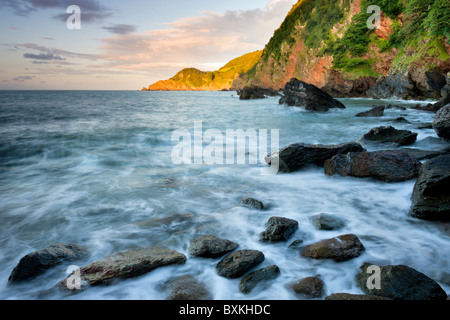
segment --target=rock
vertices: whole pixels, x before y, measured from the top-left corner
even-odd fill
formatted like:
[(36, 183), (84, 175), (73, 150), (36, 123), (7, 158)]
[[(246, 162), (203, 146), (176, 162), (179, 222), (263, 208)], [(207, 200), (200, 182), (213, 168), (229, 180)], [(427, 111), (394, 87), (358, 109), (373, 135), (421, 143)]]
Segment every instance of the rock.
[(243, 198), (239, 201), (239, 205), (250, 208), (259, 210), (263, 210), (264, 208), (264, 206), (262, 202), (258, 200), (251, 198)]
[(277, 265), (273, 265), (268, 267), (252, 272), (245, 276), (240, 282), (239, 289), (242, 293), (247, 294), (251, 292), (259, 283), (266, 281), (272, 280), (276, 278), (280, 275), (280, 271)]
[(332, 215), (324, 213), (323, 213), (316, 215), (311, 218), (314, 225), (317, 229), (321, 230), (325, 230), (329, 231), (336, 230), (343, 228), (345, 226), (345, 222), (342, 220)]
[(190, 243), (189, 254), (193, 256), (203, 257), (208, 258), (217, 258), (238, 248), (238, 244), (229, 240), (219, 238), (212, 235), (207, 235), (195, 239)]
[(382, 117), (384, 114), (385, 107), (383, 106), (377, 106), (379, 107), (375, 107), (370, 110), (356, 114), (355, 116), (358, 117)]
[(391, 126), (383, 126), (381, 127), (377, 127), (372, 129), (358, 140), (358, 142), (363, 143), (373, 142), (384, 143), (392, 143), (398, 146), (403, 146), (413, 144), (417, 139), (418, 134), (407, 130), (398, 130)]
[(319, 298), (323, 296), (324, 294), (325, 283), (318, 277), (309, 277), (302, 279), (297, 282), (290, 287), (296, 294), (309, 299)]
[[(137, 277), (163, 266), (176, 265), (184, 264), (186, 261), (186, 256), (173, 250), (160, 247), (151, 247), (131, 251), (121, 252), (107, 257), (99, 261), (93, 263), (80, 269), (80, 273), (82, 282), (92, 286), (102, 285), (107, 284), (116, 279), (125, 279)], [(61, 284), (65, 287), (67, 279)]]
[(450, 140), (450, 103), (440, 109), (437, 113), (435, 119), (433, 123), (433, 128), (436, 132), (438, 136), (445, 139)]
[(404, 107), (396, 105), (389, 104), (385, 106), (385, 109), (389, 109), (404, 110), (402, 111), (406, 110), (408, 110)]
[(411, 122), (409, 122), (406, 118), (402, 117), (399, 117), (395, 119), (391, 122), (396, 123), (411, 124)]
[(358, 143), (346, 143), (335, 145), (310, 145), (301, 143), (293, 144), (278, 151), (272, 153), (267, 156), (265, 162), (270, 165), (276, 158), (275, 162), (279, 160), (279, 172), (287, 173), (296, 171), (307, 165), (312, 165), (323, 166), (325, 161), (338, 154), (346, 154), (350, 152), (361, 152), (366, 150)]
[(303, 247), (303, 245), (304, 241), (302, 239), (299, 239), (295, 240), (290, 244), (288, 248), (293, 249), (299, 249)]
[(367, 284), (373, 279), (369, 279), (374, 273), (367, 270), (372, 264), (368, 263), (364, 263), (360, 268), (360, 272), (357, 274), (356, 279), (358, 285), (364, 293), (372, 295), (385, 297), (397, 300), (446, 300), (447, 296), (446, 292), (441, 288), (439, 284), (422, 273), (410, 267), (402, 265), (391, 266), (391, 265), (380, 267), (381, 272), (380, 277), (380, 289), (369, 289)]
[(410, 211), (410, 215), (416, 218), (428, 220), (435, 220), (450, 221), (450, 154), (446, 154), (426, 161), (420, 170), (419, 176), (414, 187), (412, 195), (412, 205)]
[(279, 103), (288, 105), (289, 106), (298, 106), (305, 107), (305, 110), (325, 112), (332, 108), (340, 108), (345, 109), (345, 106), (340, 102), (332, 97), (324, 91), (311, 84), (306, 83), (294, 78), (287, 82), (283, 91), (284, 96), (280, 99)]
[(255, 250), (238, 250), (226, 256), (217, 264), (216, 269), (219, 275), (229, 278), (238, 278), (242, 276), (251, 269), (264, 261), (265, 257), (263, 253), (259, 251)]
[(418, 129), (433, 129), (433, 127), (432, 123), (423, 123), (418, 125), (415, 127)]
[(406, 152), (412, 156), (413, 157), (420, 161), (423, 160), (428, 160), (434, 158), (443, 154), (443, 152), (439, 151), (433, 151), (417, 149), (409, 148), (403, 148), (402, 150)]
[(188, 275), (178, 277), (169, 281), (164, 286), (172, 291), (167, 299), (167, 300), (180, 301), (185, 301), (212, 300), (212, 295), (208, 290), (203, 283), (199, 282), (195, 277)]
[(324, 240), (314, 244), (309, 245), (304, 247), (301, 253), (301, 257), (311, 258), (320, 260), (327, 259), (332, 259), (337, 262), (346, 261), (361, 255), (365, 249), (363, 245), (355, 234), (346, 234), (335, 238)]
[(343, 301), (358, 300), (369, 301), (388, 300), (393, 300), (389, 298), (372, 295), (363, 295), (344, 293), (335, 293), (328, 296), (324, 299), (327, 300), (332, 300)]
[(420, 104), (413, 106), (410, 108), (422, 111), (435, 112), (439, 111), (440, 109), (449, 104), (450, 104), (450, 94), (446, 94), (448, 95), (443, 96), (443, 98), (436, 103), (432, 104), (431, 103), (424, 106)]
[(278, 92), (272, 89), (253, 86), (247, 86), (242, 89), (237, 92), (239, 96), (241, 101), (242, 100), (263, 99), (267, 97), (268, 96), (279, 96)]
[(141, 221), (136, 223), (139, 227), (144, 228), (148, 228), (173, 225), (176, 226), (174, 229), (179, 230), (183, 229), (188, 226), (192, 226), (194, 217), (191, 213), (178, 213), (166, 217), (150, 219), (145, 221)]
[(18, 264), (13, 270), (8, 280), (10, 284), (20, 282), (31, 279), (42, 274), (47, 270), (52, 267), (63, 262), (70, 262), (83, 259), (87, 257), (88, 253), (86, 249), (76, 244), (52, 244), (46, 248), (38, 251), (33, 252), (23, 257)]
[(268, 222), (267, 229), (261, 233), (261, 240), (266, 241), (276, 242), (281, 241), (286, 241), (295, 233), (298, 228), (298, 222), (294, 220), (286, 218), (280, 217), (271, 217)]
[(324, 170), (327, 175), (332, 176), (336, 174), (343, 176), (350, 176), (363, 178), (365, 177), (388, 182), (398, 182), (413, 179), (417, 177), (421, 166), (420, 162), (405, 151), (401, 150), (385, 150), (383, 151), (352, 153), (346, 155), (337, 155), (325, 162)]

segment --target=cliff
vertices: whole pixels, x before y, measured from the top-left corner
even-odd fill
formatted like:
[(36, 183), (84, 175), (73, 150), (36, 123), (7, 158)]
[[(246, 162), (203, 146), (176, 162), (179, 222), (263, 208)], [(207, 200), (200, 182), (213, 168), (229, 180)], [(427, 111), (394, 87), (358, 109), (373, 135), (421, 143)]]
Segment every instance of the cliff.
[(259, 60), (263, 51), (256, 51), (244, 55), (231, 61), (217, 71), (210, 72), (206, 72), (193, 68), (184, 69), (179, 72), (173, 77), (167, 80), (158, 81), (147, 88), (143, 88), (143, 91), (207, 91), (228, 90), (232, 88), (233, 81), (241, 75), (247, 73)]
[[(249, 85), (280, 89), (293, 77), (312, 84), (323, 89), (335, 97), (347, 97), (368, 96), (378, 98), (390, 98), (395, 97), (405, 99), (430, 98), (437, 99), (444, 95), (447, 74), (450, 70), (450, 28), (450, 2), (446, 0), (300, 0), (294, 5), (284, 21), (267, 44), (258, 63), (246, 73), (237, 78), (233, 83), (233, 87), (240, 88)], [(373, 12), (368, 10), (369, 5), (377, 5), (381, 10), (381, 18), (379, 27), (374, 29), (368, 27), (367, 21), (372, 21)]]

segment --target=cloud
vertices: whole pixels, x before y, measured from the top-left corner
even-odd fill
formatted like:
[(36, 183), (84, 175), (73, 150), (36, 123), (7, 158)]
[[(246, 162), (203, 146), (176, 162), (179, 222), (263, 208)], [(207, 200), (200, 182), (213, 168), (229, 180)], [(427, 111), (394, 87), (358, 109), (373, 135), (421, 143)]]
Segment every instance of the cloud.
[(12, 79), (13, 81), (22, 82), (27, 81), (25, 80), (30, 80), (36, 77), (34, 76), (19, 76), (17, 77)]
[(33, 53), (27, 52), (23, 54), (24, 58), (36, 60), (53, 61), (63, 61), (69, 58), (75, 58), (94, 61), (100, 58), (97, 54), (89, 54), (79, 53), (68, 51), (53, 47), (47, 47), (35, 44), (29, 43), (24, 44), (4, 44), (12, 49), (9, 50), (18, 51), (27, 51), (32, 50), (38, 53)]
[(25, 53), (24, 56), (24, 58), (32, 59), (37, 60), (45, 60), (49, 61), (54, 60), (60, 60), (58, 61), (65, 60), (65, 59), (61, 57), (51, 53), (43, 53), (37, 54)]
[(136, 31), (136, 27), (132, 25), (122, 24), (116, 24), (116, 25), (108, 27), (104, 27), (101, 29), (104, 29), (112, 33), (122, 35), (128, 34), (132, 33)]

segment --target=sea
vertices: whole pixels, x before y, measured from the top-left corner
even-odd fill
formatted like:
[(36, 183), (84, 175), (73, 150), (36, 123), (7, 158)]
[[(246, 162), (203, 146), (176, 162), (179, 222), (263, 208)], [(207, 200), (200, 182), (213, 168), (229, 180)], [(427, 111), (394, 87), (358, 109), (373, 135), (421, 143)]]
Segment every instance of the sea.
[[(325, 284), (325, 296), (341, 292), (363, 294), (354, 279), (364, 261), (377, 265), (407, 265), (435, 280), (450, 294), (450, 224), (419, 220), (408, 216), (415, 181), (387, 183), (365, 178), (326, 176), (322, 167), (309, 166), (290, 174), (265, 171), (264, 155), (294, 143), (321, 144), (336, 144), (356, 141), (373, 127), (390, 125), (418, 133), (417, 141), (407, 148), (440, 150), (449, 146), (449, 142), (439, 138), (429, 124), (433, 121), (434, 113), (410, 109), (415, 104), (426, 105), (429, 101), (376, 100), (359, 98), (339, 99), (347, 108), (321, 113), (306, 111), (302, 108), (279, 105), (277, 96), (259, 100), (240, 101), (235, 92), (55, 91), (0, 91), (0, 300), (166, 300), (169, 294), (165, 285), (169, 279), (191, 274), (208, 289), (215, 300), (301, 300), (289, 286), (302, 278), (319, 275)], [(57, 288), (57, 284), (67, 277), (71, 265), (81, 267), (115, 253), (153, 246), (164, 246), (187, 255), (185, 265), (162, 267), (137, 278), (117, 281), (108, 286), (92, 287), (74, 294)], [(279, 278), (260, 285), (247, 295), (239, 291), (239, 279), (229, 279), (219, 276), (215, 267), (220, 260), (192, 257), (188, 253), (191, 240), (207, 234), (234, 241), (243, 249), (261, 250), (266, 260), (253, 270), (276, 264), (281, 272)], [(63, 262), (34, 279), (15, 285), (8, 285), (8, 277), (23, 256), (54, 243), (74, 243), (85, 247), (91, 254), (82, 261)], [(301, 240), (305, 245), (349, 233), (356, 234), (366, 249), (362, 255), (345, 262), (301, 258), (299, 249), (290, 247), (292, 241)], [(269, 218), (275, 216), (298, 220), (299, 228), (287, 242), (271, 243), (260, 241), (260, 233), (265, 230)], [(331, 214), (346, 222), (343, 229), (332, 231), (317, 230), (310, 218), (321, 213)], [(407, 109), (387, 109), (381, 118), (360, 118), (355, 115), (374, 106), (394, 104)], [(246, 197), (260, 200), (266, 208), (259, 210), (239, 205), (239, 200)], [(367, 145), (368, 150), (392, 148), (385, 145)], [(405, 117), (410, 123), (392, 123), (398, 117)], [(235, 139), (228, 132), (245, 133)], [(257, 133), (257, 142), (249, 136)]]

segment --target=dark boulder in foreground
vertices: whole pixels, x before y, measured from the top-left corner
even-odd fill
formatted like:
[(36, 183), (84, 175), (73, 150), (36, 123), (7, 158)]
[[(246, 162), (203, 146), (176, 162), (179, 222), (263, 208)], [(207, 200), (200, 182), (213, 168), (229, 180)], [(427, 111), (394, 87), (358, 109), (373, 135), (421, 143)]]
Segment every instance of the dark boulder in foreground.
[(294, 220), (282, 217), (271, 217), (268, 222), (267, 229), (261, 233), (261, 240), (266, 241), (275, 242), (282, 241), (286, 241), (295, 233), (298, 228), (298, 222)]
[(375, 142), (384, 143), (392, 143), (398, 146), (403, 146), (413, 144), (417, 139), (418, 134), (407, 130), (398, 130), (391, 126), (383, 126), (377, 127), (372, 129), (358, 140), (358, 142), (365, 143)]
[(346, 143), (335, 145), (313, 145), (301, 143), (293, 144), (278, 151), (269, 154), (265, 159), (266, 163), (270, 165), (274, 160), (279, 162), (279, 172), (287, 173), (296, 171), (307, 165), (312, 165), (323, 166), (326, 160), (329, 159), (338, 154), (346, 154), (350, 152), (361, 152), (366, 150), (358, 143), (353, 142), (351, 143)]
[(331, 176), (337, 174), (344, 176), (350, 176), (364, 178), (371, 178), (387, 182), (397, 182), (409, 180), (417, 177), (421, 166), (420, 162), (405, 151), (399, 150), (385, 150), (383, 151), (352, 153), (346, 155), (338, 155), (326, 161), (325, 166), (325, 174)]
[(449, 103), (438, 111), (436, 115), (435, 119), (433, 123), (433, 128), (436, 132), (438, 136), (445, 139), (450, 140), (450, 103)]
[(178, 277), (169, 281), (164, 286), (171, 291), (170, 295), (168, 296), (167, 300), (180, 301), (190, 301), (209, 300), (213, 299), (211, 294), (203, 283), (199, 282), (195, 277), (188, 275)]
[(332, 98), (329, 94), (313, 85), (293, 78), (285, 86), (283, 92), (284, 96), (280, 99), (279, 103), (288, 105), (289, 106), (296, 106), (305, 107), (306, 110), (324, 112), (334, 108), (340, 108), (345, 109), (344, 105), (336, 99)]
[(327, 259), (332, 259), (337, 262), (346, 261), (361, 255), (365, 249), (363, 245), (355, 234), (346, 234), (346, 235), (342, 235), (335, 238), (324, 240), (314, 244), (309, 245), (304, 247), (301, 253), (301, 257), (311, 258), (320, 260)]
[(359, 113), (354, 116), (358, 117), (382, 117), (384, 114), (385, 107), (383, 106), (376, 106), (378, 107), (373, 107), (373, 108), (367, 111)]
[(264, 261), (265, 257), (263, 253), (259, 251), (255, 250), (238, 250), (226, 256), (217, 264), (216, 269), (219, 275), (229, 278), (238, 278), (242, 276), (251, 269)]
[(253, 86), (247, 86), (237, 92), (240, 98), (240, 100), (245, 100), (262, 99), (266, 98), (268, 96), (272, 97), (275, 96), (279, 96), (278, 92), (272, 89)]
[(276, 278), (280, 275), (280, 271), (277, 265), (273, 265), (250, 273), (243, 278), (242, 279), (239, 286), (239, 289), (242, 293), (247, 294), (251, 292), (259, 283), (272, 280)]
[(385, 297), (397, 300), (447, 300), (447, 293), (441, 288), (439, 284), (422, 273), (414, 269), (404, 265), (386, 266), (380, 266), (380, 277), (379, 290), (375, 285), (373, 289), (369, 289), (368, 283), (373, 285), (371, 276), (374, 274), (373, 270), (367, 270), (373, 264), (365, 263), (360, 267), (360, 272), (357, 274), (356, 279), (358, 285), (362, 291), (370, 295)]
[(238, 248), (238, 244), (229, 240), (219, 238), (212, 235), (207, 235), (195, 239), (190, 243), (189, 254), (193, 256), (196, 256), (208, 258), (217, 258)]
[(33, 252), (23, 257), (18, 264), (13, 270), (9, 278), (9, 283), (15, 283), (30, 279), (42, 274), (48, 269), (58, 264), (66, 261), (69, 262), (79, 260), (87, 257), (88, 253), (86, 249), (76, 244), (52, 244), (46, 248), (38, 251)]
[(292, 285), (291, 284), (291, 289), (298, 295), (303, 298), (313, 299), (322, 297), (324, 295), (325, 283), (320, 278), (315, 276), (316, 277), (308, 277), (300, 280)]
[[(163, 266), (176, 265), (184, 264), (186, 261), (186, 256), (173, 250), (161, 247), (152, 247), (117, 253), (107, 257), (99, 261), (93, 263), (80, 269), (80, 275), (83, 283), (93, 286), (107, 284), (116, 279), (125, 279), (137, 277)], [(66, 287), (67, 278), (61, 284)]]
[(417, 218), (429, 220), (435, 220), (450, 221), (450, 154), (446, 154), (432, 159), (425, 162), (421, 169), (420, 168), (419, 176), (414, 187), (412, 197), (412, 206), (410, 210), (410, 215)]

